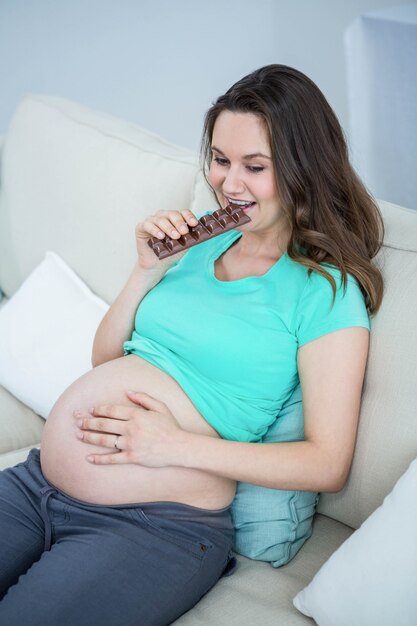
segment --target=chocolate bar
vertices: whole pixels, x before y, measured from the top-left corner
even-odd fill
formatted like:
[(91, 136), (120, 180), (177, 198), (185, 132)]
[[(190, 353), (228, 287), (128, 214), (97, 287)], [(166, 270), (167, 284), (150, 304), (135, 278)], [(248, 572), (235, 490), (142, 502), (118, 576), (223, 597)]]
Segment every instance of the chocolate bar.
[(163, 240), (153, 237), (148, 240), (148, 244), (152, 249), (159, 259), (165, 258), (226, 232), (251, 221), (250, 217), (245, 213), (240, 206), (230, 204), (225, 208), (219, 209), (210, 214), (206, 214), (199, 219), (196, 226), (188, 226), (189, 232), (177, 239), (173, 239), (167, 236)]

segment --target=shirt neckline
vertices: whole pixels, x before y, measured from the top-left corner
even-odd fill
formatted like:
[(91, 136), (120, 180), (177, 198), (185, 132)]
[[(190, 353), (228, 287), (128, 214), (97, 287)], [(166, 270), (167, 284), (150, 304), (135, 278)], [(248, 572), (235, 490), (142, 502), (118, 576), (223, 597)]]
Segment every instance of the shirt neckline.
[(220, 256), (236, 241), (241, 237), (243, 233), (239, 231), (232, 230), (228, 234), (230, 235), (221, 240), (219, 245), (215, 247), (211, 255), (209, 255), (207, 266), (207, 272), (210, 280), (220, 288), (239, 289), (244, 286), (269, 279), (285, 262), (287, 258), (287, 251), (279, 258), (269, 270), (262, 275), (258, 276), (250, 276), (235, 280), (229, 281), (222, 281), (215, 276), (215, 263)]

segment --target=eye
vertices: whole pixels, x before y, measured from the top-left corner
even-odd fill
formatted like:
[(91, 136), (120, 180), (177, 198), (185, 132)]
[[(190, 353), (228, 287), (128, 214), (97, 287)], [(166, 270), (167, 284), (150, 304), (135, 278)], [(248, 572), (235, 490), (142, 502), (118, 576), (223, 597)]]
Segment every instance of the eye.
[(224, 158), (220, 157), (214, 157), (213, 160), (214, 161), (219, 165), (221, 166), (225, 166), (228, 164), (228, 160)]
[(264, 171), (265, 168), (261, 166), (247, 166), (247, 169), (252, 173), (256, 173), (254, 174), (260, 173), (263, 171)]

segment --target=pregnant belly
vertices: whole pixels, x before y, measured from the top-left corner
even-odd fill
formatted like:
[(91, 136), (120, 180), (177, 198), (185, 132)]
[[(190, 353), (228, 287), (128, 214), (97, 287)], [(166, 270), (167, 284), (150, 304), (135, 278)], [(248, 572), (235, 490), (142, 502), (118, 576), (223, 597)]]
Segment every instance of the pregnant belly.
[(65, 493), (77, 499), (96, 504), (116, 504), (161, 501), (175, 501), (202, 508), (215, 509), (226, 507), (232, 501), (235, 490), (235, 482), (225, 478), (213, 476), (203, 471), (179, 467), (149, 468), (133, 464), (113, 465), (93, 465), (86, 460), (87, 454), (109, 452), (108, 448), (85, 443), (76, 438), (77, 429), (73, 415), (75, 408), (86, 412), (89, 407), (106, 403), (115, 403), (130, 406), (134, 404), (125, 396), (128, 389), (145, 392), (166, 404), (183, 429), (211, 437), (219, 437), (218, 433), (208, 424), (176, 381), (161, 370), (136, 355), (129, 355), (103, 364), (91, 370), (72, 384), (60, 397), (53, 407), (45, 426), (41, 443), (41, 463), (43, 472), (48, 481)]

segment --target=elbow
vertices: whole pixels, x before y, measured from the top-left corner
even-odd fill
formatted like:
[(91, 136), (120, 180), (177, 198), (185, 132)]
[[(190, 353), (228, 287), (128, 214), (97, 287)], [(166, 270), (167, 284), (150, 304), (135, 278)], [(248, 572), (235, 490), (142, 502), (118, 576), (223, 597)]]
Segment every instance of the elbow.
[(97, 351), (93, 350), (92, 353), (91, 360), (92, 368), (94, 368), (108, 361), (112, 359), (106, 358), (106, 355), (100, 354)]
[(100, 357), (98, 349), (97, 349), (95, 340), (94, 340), (92, 349), (91, 358), (91, 362), (92, 368), (94, 368), (101, 364), (103, 361), (102, 357), (101, 359)]
[(92, 368), (94, 368), (101, 364), (103, 361), (99, 359), (98, 350), (96, 345), (96, 341), (97, 333), (96, 335), (93, 342), (91, 357), (91, 362)]
[(98, 358), (97, 353), (96, 355), (93, 351), (91, 358), (91, 362), (92, 368), (94, 368), (100, 365), (104, 362), (103, 360)]
[(347, 479), (341, 480), (343, 479), (336, 479), (332, 481), (331, 481), (326, 485), (326, 489), (322, 489), (321, 491), (323, 492), (330, 493), (336, 493), (341, 491), (344, 487)]
[(117, 357), (108, 358), (102, 357), (100, 358), (94, 355), (93, 354), (91, 360), (92, 368), (93, 368), (97, 367), (113, 359)]
[(93, 351), (91, 358), (92, 369), (93, 368), (97, 367), (105, 363), (124, 356), (124, 352), (122, 351), (116, 353), (106, 354), (98, 354)]
[(349, 475), (350, 471), (351, 463), (342, 466), (338, 463), (333, 465), (331, 470), (328, 474), (328, 479), (326, 482), (325, 488), (320, 491), (324, 492), (331, 493), (336, 493), (341, 491), (345, 486), (347, 482)]
[(92, 369), (107, 362), (123, 356), (124, 356), (124, 352), (123, 348), (117, 347), (110, 345), (95, 345), (95, 342), (92, 348), (91, 359)]
[(315, 449), (314, 451), (316, 468), (320, 468), (317, 478), (319, 483), (317, 491), (325, 493), (336, 493), (342, 491), (346, 485), (349, 477), (352, 465), (354, 450), (354, 446), (349, 446), (344, 442), (341, 446), (329, 445), (321, 445), (313, 444)]

